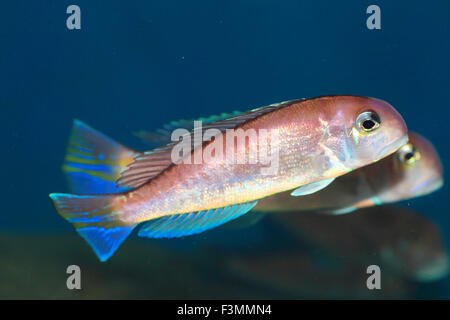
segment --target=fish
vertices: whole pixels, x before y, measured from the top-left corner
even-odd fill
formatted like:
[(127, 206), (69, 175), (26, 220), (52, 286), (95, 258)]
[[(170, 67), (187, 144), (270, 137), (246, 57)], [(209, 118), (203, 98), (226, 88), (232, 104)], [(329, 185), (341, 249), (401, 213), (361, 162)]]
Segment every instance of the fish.
[[(297, 298), (320, 298), (324, 299), (339, 298), (371, 299), (376, 298), (413, 298), (420, 286), (445, 279), (449, 273), (448, 254), (442, 233), (434, 222), (417, 212), (391, 205), (362, 208), (357, 215), (334, 216), (317, 214), (313, 211), (303, 212), (292, 211), (268, 216), (262, 225), (266, 233), (260, 246), (265, 249), (243, 251), (233, 250), (225, 251), (222, 246), (211, 247), (210, 252), (216, 252), (215, 259), (221, 255), (221, 263), (216, 264), (222, 267), (224, 272), (235, 278), (244, 280), (262, 290), (266, 288), (268, 292), (277, 292)], [(372, 265), (380, 266), (381, 273), (381, 290), (367, 290), (366, 283), (369, 275), (367, 268)], [(274, 246), (274, 237), (278, 240)]]
[[(116, 164), (134, 152), (80, 122), (75, 122), (75, 130), (70, 139), (64, 169), (71, 176), (78, 176), (71, 184), (81, 183), (82, 179), (93, 175), (110, 186), (117, 184), (118, 192), (97, 194), (86, 188), (83, 194), (53, 193), (49, 195), (58, 213), (75, 227), (77, 231), (88, 243), (102, 262), (108, 260), (137, 225), (141, 225), (138, 236), (152, 238), (174, 238), (199, 233), (226, 223), (250, 211), (260, 198), (296, 188), (305, 188), (311, 192), (326, 186), (330, 180), (358, 168), (380, 160), (394, 152), (408, 141), (407, 128), (402, 116), (388, 103), (379, 99), (356, 96), (343, 95), (294, 100), (273, 104), (208, 124), (187, 133), (178, 133), (178, 140), (152, 150), (134, 154), (133, 161), (123, 170)], [(276, 164), (259, 161), (268, 151), (277, 157), (271, 158)], [(245, 138), (247, 132), (256, 132), (256, 141)], [(244, 133), (244, 141), (234, 140), (236, 132)], [(226, 157), (217, 157), (222, 147)], [(205, 161), (205, 155), (210, 156), (209, 161)], [(99, 189), (92, 183), (92, 189)], [(204, 137), (209, 131), (209, 138)], [(89, 186), (90, 181), (83, 184)]]
[(411, 210), (390, 205), (362, 208), (359, 214), (338, 216), (328, 215), (319, 215), (312, 212), (305, 212), (301, 213), (294, 211), (271, 215), (269, 221), (284, 226), (288, 232), (302, 244), (306, 243), (313, 248), (347, 264), (365, 265), (376, 264), (380, 266), (382, 270), (394, 272), (400, 276), (419, 282), (430, 282), (442, 279), (448, 275), (449, 267), (448, 254), (440, 231), (433, 221), (418, 213)]
[(366, 273), (367, 262), (362, 260), (360, 265), (347, 263), (339, 267), (324, 267), (319, 264), (305, 252), (290, 250), (284, 251), (281, 250), (263, 254), (229, 254), (228, 259), (224, 259), (224, 270), (229, 276), (254, 286), (261, 292), (269, 292), (273, 297), (273, 291), (283, 299), (401, 299), (410, 298), (414, 288), (413, 284), (395, 274), (382, 270), (382, 290), (368, 290), (366, 285), (367, 279), (370, 275)]
[(409, 139), (408, 143), (399, 148), (395, 153), (373, 164), (355, 170), (334, 180), (330, 186), (313, 194), (300, 197), (292, 197), (290, 192), (280, 193), (260, 200), (254, 210), (260, 212), (269, 212), (318, 210), (334, 214), (343, 214), (352, 212), (360, 208), (396, 202), (411, 199), (429, 194), (443, 187), (443, 169), (440, 157), (430, 141), (416, 133), (409, 131)]

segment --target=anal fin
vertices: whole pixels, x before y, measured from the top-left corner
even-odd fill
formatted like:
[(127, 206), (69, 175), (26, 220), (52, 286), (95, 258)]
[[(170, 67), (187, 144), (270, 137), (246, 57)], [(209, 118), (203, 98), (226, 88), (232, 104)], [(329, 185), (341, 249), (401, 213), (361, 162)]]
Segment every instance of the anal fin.
[(138, 235), (142, 237), (157, 238), (171, 238), (180, 237), (188, 235), (200, 233), (204, 231), (221, 225), (231, 220), (235, 219), (251, 210), (256, 205), (257, 201), (244, 203), (220, 208), (196, 212), (182, 214), (178, 214), (160, 218), (145, 223), (139, 231)]

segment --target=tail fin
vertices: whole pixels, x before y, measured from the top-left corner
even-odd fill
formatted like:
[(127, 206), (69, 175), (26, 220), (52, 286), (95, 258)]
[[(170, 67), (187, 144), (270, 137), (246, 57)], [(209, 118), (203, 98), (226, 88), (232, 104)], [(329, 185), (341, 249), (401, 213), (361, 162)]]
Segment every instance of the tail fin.
[(110, 258), (120, 245), (127, 237), (136, 225), (127, 225), (124, 221), (120, 219), (122, 213), (119, 208), (115, 208), (113, 204), (114, 195), (100, 195), (96, 196), (84, 195), (80, 196), (76, 195), (53, 193), (49, 195), (52, 200), (57, 211), (63, 218), (72, 223), (77, 231), (90, 245), (101, 261), (105, 261)]
[(74, 120), (72, 131), (67, 150), (63, 167), (63, 170), (67, 175), (72, 192), (82, 194), (97, 194), (116, 193), (126, 191), (127, 187), (117, 187), (116, 182), (120, 175), (120, 173), (129, 163), (133, 162), (136, 152), (116, 142), (100, 132), (92, 128), (78, 120)]

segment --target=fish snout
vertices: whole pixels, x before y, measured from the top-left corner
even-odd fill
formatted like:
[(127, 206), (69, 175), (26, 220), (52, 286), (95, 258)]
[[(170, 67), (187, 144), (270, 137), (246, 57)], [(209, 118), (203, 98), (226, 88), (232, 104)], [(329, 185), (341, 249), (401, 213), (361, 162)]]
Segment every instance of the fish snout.
[(409, 140), (408, 130), (405, 122), (400, 114), (391, 106), (391, 108), (387, 110), (385, 117), (385, 124), (384, 133), (387, 138), (387, 143), (382, 147), (378, 153), (378, 159), (383, 158), (393, 153), (408, 142)]
[(430, 261), (416, 271), (414, 275), (416, 280), (422, 282), (430, 282), (439, 280), (447, 276), (449, 272), (449, 267), (448, 256), (446, 253), (441, 255), (435, 259)]

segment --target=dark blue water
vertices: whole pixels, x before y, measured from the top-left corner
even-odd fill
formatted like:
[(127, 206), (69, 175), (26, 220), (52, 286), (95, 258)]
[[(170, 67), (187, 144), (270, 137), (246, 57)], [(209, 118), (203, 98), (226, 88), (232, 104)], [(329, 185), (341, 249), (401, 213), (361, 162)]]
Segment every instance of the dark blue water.
[[(131, 147), (140, 147), (136, 138), (129, 133), (133, 130), (156, 128), (172, 120), (248, 109), (295, 98), (334, 94), (350, 94), (376, 97), (390, 102), (402, 115), (410, 128), (431, 140), (439, 152), (445, 169), (450, 167), (449, 121), (450, 115), (450, 24), (449, 19), (450, 3), (442, 1), (375, 1), (381, 8), (382, 30), (366, 29), (366, 9), (373, 1), (228, 1), (59, 1), (3, 1), (0, 12), (0, 99), (2, 126), (1, 188), (2, 200), (1, 228), (8, 231), (73, 232), (72, 227), (56, 214), (48, 197), (49, 192), (67, 192), (67, 185), (60, 169), (73, 118), (78, 118)], [(450, 241), (449, 187), (447, 183), (442, 189), (432, 195), (402, 203), (432, 220), (439, 227), (449, 245)], [(82, 30), (66, 29), (66, 7), (71, 4), (80, 5), (82, 15)], [(450, 182), (447, 169), (444, 178)]]

